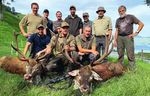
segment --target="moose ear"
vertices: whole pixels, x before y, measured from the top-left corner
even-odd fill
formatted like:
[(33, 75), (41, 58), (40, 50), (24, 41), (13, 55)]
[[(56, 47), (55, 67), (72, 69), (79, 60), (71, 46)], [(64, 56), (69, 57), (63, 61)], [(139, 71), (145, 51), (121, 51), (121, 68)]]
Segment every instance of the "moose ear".
[(100, 76), (100, 75), (93, 71), (92, 70), (92, 75), (94, 79), (98, 81), (102, 81), (103, 80)]
[(71, 76), (77, 76), (77, 75), (79, 72), (79, 70), (74, 70), (70, 72), (67, 73)]

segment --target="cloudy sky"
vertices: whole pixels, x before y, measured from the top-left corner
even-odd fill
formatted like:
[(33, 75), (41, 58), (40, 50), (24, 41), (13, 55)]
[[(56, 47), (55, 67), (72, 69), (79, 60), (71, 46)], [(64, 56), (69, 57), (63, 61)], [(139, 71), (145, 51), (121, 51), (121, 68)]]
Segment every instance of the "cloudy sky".
[[(90, 15), (90, 19), (93, 20), (97, 17), (96, 11), (99, 6), (104, 6), (107, 12), (105, 14), (106, 16), (110, 16), (112, 20), (113, 26), (113, 32), (115, 31), (114, 24), (115, 26), (115, 22), (119, 15), (118, 16), (118, 11), (117, 11), (119, 6), (122, 5), (128, 6), (127, 7), (127, 13), (135, 15), (138, 18), (145, 24), (144, 28), (140, 34), (140, 36), (149, 37), (150, 37), (150, 32), (149, 34), (150, 26), (150, 7), (146, 6), (145, 2), (144, 1), (146, 0), (15, 0), (15, 2), (10, 5), (13, 6), (14, 6), (17, 12), (24, 13), (22, 14), (27, 14), (31, 12), (30, 4), (33, 2), (37, 2), (39, 5), (40, 7), (39, 12), (42, 16), (42, 13), (44, 9), (48, 9), (50, 12), (50, 16), (48, 17), (52, 20), (56, 20), (55, 13), (55, 12), (59, 10), (62, 11), (63, 15), (63, 18), (67, 17), (67, 16), (69, 13), (69, 6), (71, 5), (75, 5), (77, 9), (77, 12), (76, 12), (78, 16), (82, 17), (82, 13), (84, 12), (88, 12)], [(134, 28), (136, 32), (136, 25)], [(9, 1), (11, 0), (6, 0)]]

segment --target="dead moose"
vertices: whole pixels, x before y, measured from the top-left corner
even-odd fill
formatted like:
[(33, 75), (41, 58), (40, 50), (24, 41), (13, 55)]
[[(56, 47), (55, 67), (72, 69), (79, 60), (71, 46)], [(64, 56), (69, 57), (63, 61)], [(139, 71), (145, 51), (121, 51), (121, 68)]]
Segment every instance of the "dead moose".
[(110, 54), (112, 52), (113, 48), (113, 43), (112, 46), (109, 51), (109, 46), (112, 42), (113, 39), (110, 40), (110, 42), (106, 36), (106, 42), (105, 51), (103, 55), (97, 60), (95, 61), (91, 64), (84, 66), (77, 70), (74, 70), (68, 73), (70, 75), (75, 77), (74, 81), (75, 83), (76, 88), (78, 88), (79, 89), (81, 93), (90, 93), (91, 89), (91, 84), (94, 79), (98, 81), (104, 81), (109, 79), (115, 76), (118, 76), (123, 74), (124, 70), (123, 66), (119, 63), (114, 63), (108, 62), (104, 63), (102, 62), (104, 58)]
[(28, 58), (18, 49), (18, 43), (17, 38), (18, 34), (14, 33), (14, 35), (16, 43), (16, 47), (15, 48), (12, 44), (11, 47), (17, 52), (18, 52), (19, 57), (5, 56), (1, 57), (0, 60), (0, 68), (4, 69), (6, 72), (14, 73), (17, 74), (22, 75), (26, 74), (26, 70), (27, 72), (26, 67), (27, 65), (32, 67), (33, 69), (35, 65), (39, 63), (39, 61), (43, 58), (42, 56), (38, 56), (38, 57), (34, 59)]

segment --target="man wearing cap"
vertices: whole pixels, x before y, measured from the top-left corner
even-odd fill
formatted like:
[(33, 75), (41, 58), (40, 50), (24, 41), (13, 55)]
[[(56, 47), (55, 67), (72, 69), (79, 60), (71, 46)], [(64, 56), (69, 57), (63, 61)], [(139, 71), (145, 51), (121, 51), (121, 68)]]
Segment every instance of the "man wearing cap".
[(92, 30), (90, 26), (85, 26), (83, 29), (83, 34), (81, 34), (77, 36), (76, 37), (76, 44), (79, 52), (78, 53), (77, 58), (76, 56), (77, 60), (77, 61), (82, 62), (80, 63), (84, 64), (88, 62), (89, 65), (95, 58), (96, 60), (96, 58), (98, 55), (99, 54), (97, 50), (96, 52), (96, 41), (94, 36), (92, 36), (91, 32)]
[[(36, 32), (36, 27), (40, 24), (44, 25), (45, 27), (46, 25), (43, 18), (41, 18), (43, 17), (38, 14), (39, 5), (36, 3), (32, 3), (31, 5), (32, 13), (27, 15), (23, 17), (19, 24), (20, 30), (22, 35), (27, 38), (32, 34), (35, 32)], [(27, 26), (27, 32), (25, 32), (25, 28), (23, 27)]]
[(44, 26), (41, 24), (37, 26), (37, 30), (36, 33), (33, 34), (29, 37), (24, 49), (24, 52), (23, 52), (26, 56), (26, 54), (32, 44), (31, 52), (30, 53), (30, 57), (33, 58), (35, 57), (36, 53), (37, 53), (42, 50), (46, 48), (46, 47), (49, 43), (50, 41), (50, 37), (44, 34)]
[(82, 33), (83, 24), (82, 23), (82, 19), (75, 14), (76, 10), (76, 7), (72, 5), (71, 7), (70, 5), (70, 15), (67, 15), (69, 16), (65, 18), (65, 20), (69, 25), (70, 26), (69, 29), (70, 34), (73, 34), (71, 35), (76, 36)]
[[(116, 21), (116, 26), (115, 24), (116, 29), (114, 41), (114, 46), (117, 47), (117, 51), (119, 56), (118, 59), (118, 61), (122, 64), (123, 64), (124, 56), (124, 55), (125, 49), (127, 54), (129, 64), (128, 66), (131, 71), (135, 71), (133, 70), (136, 69), (135, 61), (134, 50), (134, 37), (137, 36), (142, 29), (144, 25), (141, 21), (134, 16), (135, 15), (126, 14), (126, 7), (123, 5), (121, 5), (118, 9), (119, 14), (120, 16)], [(137, 30), (134, 33), (133, 29), (133, 25), (135, 24), (139, 25), (138, 26)]]
[(46, 8), (43, 12), (43, 14), (44, 20), (47, 25), (46, 32), (47, 36), (51, 37), (51, 33), (53, 30), (53, 21), (48, 18), (49, 14), (49, 10), (47, 9)]
[[(25, 46), (23, 54), (27, 55), (26, 54), (30, 47), (31, 47), (31, 51), (29, 57), (31, 58), (35, 58), (36, 54), (40, 51), (46, 48), (46, 47), (49, 43), (50, 41), (50, 37), (44, 34), (44, 26), (41, 24), (37, 26), (37, 30), (36, 33), (32, 34), (31, 35), (28, 39), (28, 40)], [(28, 72), (24, 75), (24, 79), (27, 80), (29, 80), (29, 82), (32, 76), (34, 79), (37, 79), (37, 77), (40, 78), (39, 74), (37, 73), (41, 73), (40, 71), (36, 72), (38, 71), (33, 72), (33, 67), (32, 67), (28, 65), (26, 67), (26, 72)], [(35, 64), (34, 69), (40, 68), (40, 67), (39, 63), (38, 65), (36, 65)], [(37, 74), (33, 76), (31, 73)]]
[(62, 14), (61, 11), (57, 11), (56, 14), (56, 16), (57, 20), (53, 22), (53, 29), (56, 34), (59, 33), (60, 33), (61, 29), (61, 23), (63, 22), (62, 18)]
[(67, 50), (69, 52), (73, 51), (74, 49), (75, 51), (75, 43), (74, 36), (70, 34), (68, 28), (69, 30), (69, 24), (66, 22), (62, 22), (61, 25), (61, 33), (53, 36), (51, 39), (50, 43), (47, 46), (47, 48), (39, 52), (38, 54), (45, 53), (45, 55), (50, 54), (50, 58), (52, 58), (48, 64), (46, 65), (44, 66), (46, 66), (46, 70), (49, 71), (51, 71), (56, 68), (64, 68), (64, 63), (67, 62), (68, 62), (66, 58), (65, 57), (62, 52), (64, 51), (62, 50)]
[[(105, 35), (107, 35), (109, 39), (111, 38), (112, 30), (112, 25), (111, 18), (107, 16), (104, 16), (104, 13), (107, 11), (103, 8), (105, 7), (99, 7), (97, 11), (95, 12), (98, 14), (98, 18), (93, 21), (93, 32), (92, 30), (93, 33), (96, 37), (96, 47), (97, 45), (96, 49), (99, 53), (100, 55), (104, 54), (105, 48), (105, 42), (106, 44), (105, 39)], [(107, 58), (105, 58), (104, 61), (107, 61)]]
[(92, 22), (93, 21), (89, 20), (89, 15), (86, 11), (84, 14), (83, 12), (83, 21), (84, 19), (83, 24), (83, 28), (86, 26), (90, 26), (92, 29)]

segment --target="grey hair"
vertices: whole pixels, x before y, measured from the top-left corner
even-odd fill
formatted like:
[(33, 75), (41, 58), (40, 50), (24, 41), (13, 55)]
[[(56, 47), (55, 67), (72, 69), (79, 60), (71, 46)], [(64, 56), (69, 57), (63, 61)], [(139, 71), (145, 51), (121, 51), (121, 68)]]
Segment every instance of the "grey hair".
[(122, 5), (120, 7), (119, 5), (118, 11), (122, 8), (124, 8), (126, 12), (127, 9), (126, 8), (126, 6)]

